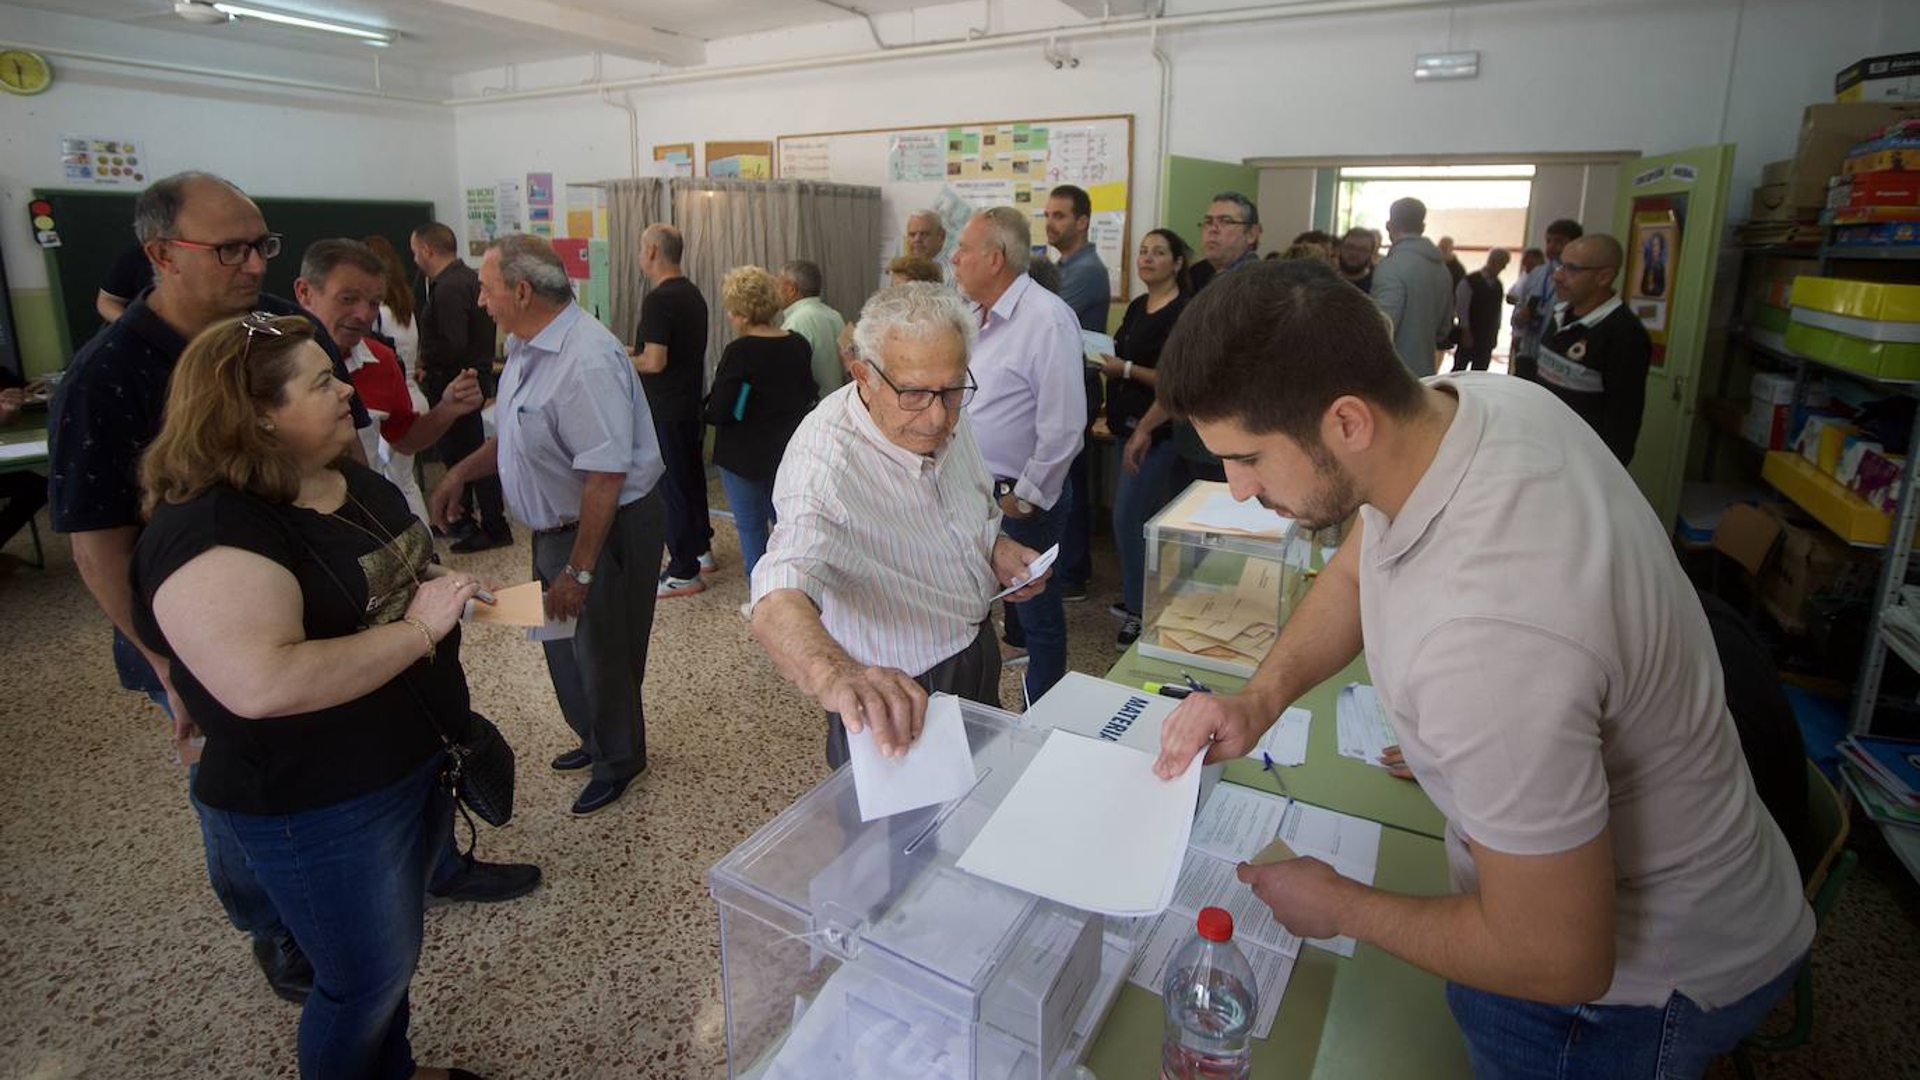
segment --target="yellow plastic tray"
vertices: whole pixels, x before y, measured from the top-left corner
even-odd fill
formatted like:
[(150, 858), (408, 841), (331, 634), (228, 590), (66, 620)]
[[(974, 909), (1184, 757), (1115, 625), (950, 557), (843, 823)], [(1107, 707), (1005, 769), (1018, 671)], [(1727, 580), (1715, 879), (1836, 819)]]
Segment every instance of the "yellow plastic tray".
[(1803, 275), (1794, 277), (1790, 305), (1871, 320), (1897, 322), (1920, 322), (1920, 285), (1905, 285), (1890, 283)]
[(1795, 452), (1773, 451), (1765, 455), (1762, 475), (1766, 481), (1842, 539), (1850, 543), (1880, 546), (1887, 542), (1891, 532), (1892, 516), (1879, 510)]

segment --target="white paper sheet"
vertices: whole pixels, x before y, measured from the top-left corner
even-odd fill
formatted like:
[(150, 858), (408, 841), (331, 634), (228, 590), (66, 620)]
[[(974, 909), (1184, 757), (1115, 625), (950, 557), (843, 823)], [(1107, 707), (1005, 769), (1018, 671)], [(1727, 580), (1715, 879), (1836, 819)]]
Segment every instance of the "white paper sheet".
[(1289, 955), (1297, 955), (1302, 940), (1275, 921), (1270, 910), (1237, 875), (1238, 863), (1219, 860), (1191, 848), (1183, 864), (1181, 879), (1169, 911), (1196, 917), (1202, 908), (1211, 906), (1227, 910), (1233, 917), (1235, 939)]
[(48, 441), (44, 439), (16, 443), (0, 444), (0, 462), (29, 459), (48, 456)]
[(1244, 757), (1264, 763), (1263, 754), (1271, 758), (1276, 766), (1297, 766), (1306, 763), (1312, 713), (1304, 708), (1290, 707), (1284, 711), (1278, 721), (1265, 732), (1255, 746)]
[(1090, 359), (1097, 359), (1106, 355), (1114, 355), (1116, 351), (1115, 339), (1111, 336), (1103, 333), (1083, 329), (1081, 332), (1084, 351)]
[(1194, 822), (1189, 847), (1213, 857), (1235, 863), (1250, 859), (1273, 840), (1279, 831), (1291, 800), (1237, 784), (1217, 784)]
[(956, 864), (963, 870), (1076, 908), (1113, 915), (1132, 916), (1162, 912), (1171, 901), (1191, 829), (1200, 780), (1199, 753), (1179, 777), (1164, 782), (1153, 773), (1154, 756), (1128, 747), (1055, 729)]
[(956, 696), (936, 693), (929, 698), (922, 732), (903, 757), (884, 757), (876, 747), (870, 724), (848, 738), (850, 762), (863, 822), (958, 798), (973, 788), (977, 778)]
[[(1161, 995), (1167, 968), (1173, 955), (1188, 938), (1196, 933), (1194, 916), (1169, 911), (1161, 920), (1147, 939), (1129, 975), (1130, 981), (1157, 996)], [(1269, 1036), (1295, 963), (1295, 957), (1268, 949), (1242, 944), (1241, 948), (1254, 972), (1258, 1002), (1254, 1037), (1263, 1040)], [(1234, 940), (1241, 941), (1237, 928)]]
[[(1336, 872), (1370, 886), (1375, 878), (1382, 827), (1379, 823), (1296, 801), (1289, 808), (1278, 835), (1299, 855), (1317, 858), (1329, 864)], [(1309, 943), (1342, 956), (1352, 957), (1356, 944), (1353, 938), (1344, 936), (1330, 939), (1310, 939)]]
[(1022, 588), (1036, 577), (1048, 570), (1059, 555), (1059, 544), (1057, 543), (1028, 563), (1026, 575), (994, 595), (991, 599), (998, 600)]
[(1193, 524), (1253, 533), (1281, 533), (1293, 522), (1253, 500), (1239, 502), (1226, 492), (1214, 492), (1187, 519)]
[(1379, 768), (1387, 768), (1379, 759), (1388, 746), (1397, 745), (1398, 738), (1389, 721), (1375, 688), (1367, 684), (1351, 683), (1338, 695), (1336, 712), (1339, 754)]

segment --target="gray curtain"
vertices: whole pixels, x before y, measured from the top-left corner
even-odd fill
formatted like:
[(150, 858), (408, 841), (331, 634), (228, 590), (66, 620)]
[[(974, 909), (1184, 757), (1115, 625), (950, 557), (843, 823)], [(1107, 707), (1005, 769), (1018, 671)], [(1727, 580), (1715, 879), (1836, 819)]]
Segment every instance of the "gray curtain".
[(611, 329), (625, 344), (632, 345), (646, 283), (639, 266), (641, 233), (651, 224), (671, 221), (672, 204), (666, 180), (661, 178), (636, 178), (604, 181), (600, 185), (607, 193), (608, 214), (609, 294)]
[[(824, 279), (823, 299), (847, 318), (854, 318), (871, 291), (882, 224), (879, 188), (806, 181), (760, 181), (714, 178), (678, 178), (671, 180), (672, 221), (682, 230), (687, 245), (682, 269), (707, 299), (710, 315), (709, 347), (706, 368), (709, 380), (723, 348), (734, 336), (720, 303), (720, 283), (728, 271), (742, 265), (759, 265), (775, 273), (789, 259), (808, 259), (821, 265)], [(615, 271), (615, 288), (621, 280)]]

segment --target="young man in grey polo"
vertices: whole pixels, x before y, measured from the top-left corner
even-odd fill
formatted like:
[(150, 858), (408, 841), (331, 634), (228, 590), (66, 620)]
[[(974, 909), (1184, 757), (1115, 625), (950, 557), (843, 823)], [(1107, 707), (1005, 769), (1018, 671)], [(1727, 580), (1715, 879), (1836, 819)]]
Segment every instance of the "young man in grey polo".
[(1547, 389), (1523, 380), (1485, 376), (1411, 378), (1369, 301), (1323, 267), (1302, 260), (1250, 267), (1207, 289), (1183, 316), (1159, 362), (1159, 397), (1221, 456), (1236, 497), (1253, 497), (1312, 528), (1358, 519), (1242, 694), (1194, 695), (1166, 721), (1158, 772), (1175, 775), (1212, 739), (1209, 761), (1240, 757), (1293, 699), (1342, 669), (1362, 649), (1410, 770), (1446, 817), (1453, 895), (1415, 898), (1361, 885), (1308, 858), (1239, 870), (1287, 929), (1304, 937), (1354, 936), (1442, 977), (1479, 1077), (1694, 1077), (1757, 1025), (1791, 986), (1815, 930), (1789, 845), (1761, 802), (1742, 756), (1708, 622), (1657, 517), (1604, 442)]

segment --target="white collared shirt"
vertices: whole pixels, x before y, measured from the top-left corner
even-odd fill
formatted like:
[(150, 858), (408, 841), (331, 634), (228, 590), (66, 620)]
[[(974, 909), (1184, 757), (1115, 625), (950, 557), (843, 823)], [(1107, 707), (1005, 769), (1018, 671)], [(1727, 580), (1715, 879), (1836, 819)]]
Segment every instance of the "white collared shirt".
[(777, 589), (798, 589), (814, 603), (829, 634), (857, 661), (920, 675), (973, 642), (998, 586), (990, 561), (1001, 517), (968, 417), (963, 413), (948, 444), (934, 455), (921, 455), (893, 444), (875, 425), (854, 383), (826, 396), (802, 422), (787, 447), (774, 486), (777, 523), (751, 581), (753, 603)]
[(969, 305), (980, 330), (969, 364), (979, 389), (967, 409), (991, 476), (1015, 480), (1015, 497), (1045, 509), (1057, 502), (1071, 462), (1080, 450), (1088, 421), (1081, 332), (1078, 319), (1064, 301), (1043, 289), (1023, 272), (985, 313), (979, 304)]
[(664, 471), (648, 403), (622, 343), (577, 305), (571, 304), (530, 339), (507, 337), (507, 363), (500, 379), (495, 408), (499, 473), (506, 501), (513, 514), (534, 529), (554, 529), (579, 520), (586, 474), (594, 472), (624, 473), (619, 503), (624, 506), (651, 491)]

